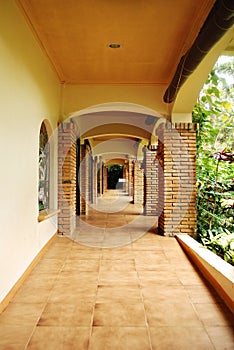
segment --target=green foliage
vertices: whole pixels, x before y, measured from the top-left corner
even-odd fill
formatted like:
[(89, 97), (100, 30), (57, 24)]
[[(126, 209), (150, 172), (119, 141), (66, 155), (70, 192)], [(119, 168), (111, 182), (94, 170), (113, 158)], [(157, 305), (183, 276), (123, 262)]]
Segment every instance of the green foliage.
[(220, 233), (216, 233), (218, 232), (216, 230), (214, 234), (212, 231), (208, 230), (209, 238), (201, 237), (201, 242), (202, 240), (203, 245), (210, 249), (213, 252), (221, 257), (226, 261), (233, 265), (234, 265), (234, 234), (230, 234), (230, 232), (226, 232), (225, 229), (220, 228)]
[[(200, 94), (199, 100), (195, 106), (193, 113), (193, 121), (200, 124), (200, 129), (197, 135), (197, 187), (198, 191), (197, 200), (197, 220), (198, 224), (197, 233), (198, 240), (207, 247), (230, 263), (234, 265), (234, 222), (233, 218), (234, 200), (234, 157), (233, 153), (234, 147), (234, 90), (233, 86), (228, 86), (225, 79), (220, 77), (218, 74), (222, 70), (219, 65), (219, 69), (215, 68), (209, 75), (207, 81)], [(224, 71), (227, 72), (227, 64)], [(230, 69), (233, 69), (233, 64)]]

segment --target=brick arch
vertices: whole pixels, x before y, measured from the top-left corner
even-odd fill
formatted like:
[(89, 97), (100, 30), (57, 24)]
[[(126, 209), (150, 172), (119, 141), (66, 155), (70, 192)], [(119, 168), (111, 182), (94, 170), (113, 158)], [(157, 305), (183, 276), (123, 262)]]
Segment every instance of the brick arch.
[[(191, 123), (176, 123), (172, 124), (163, 117), (161, 117), (154, 126), (153, 133), (159, 138), (159, 144), (157, 152), (154, 148), (147, 147), (145, 154), (145, 176), (146, 180), (145, 184), (147, 193), (158, 193), (158, 198), (150, 196), (145, 197), (145, 203), (150, 204), (146, 209), (145, 215), (151, 215), (160, 214), (159, 223), (159, 232), (164, 235), (173, 235), (179, 233), (194, 234), (196, 227), (196, 208), (195, 165), (196, 143), (196, 125)], [(63, 222), (64, 232), (71, 233), (75, 212), (66, 198), (67, 208), (64, 207), (64, 201), (61, 201), (61, 213), (68, 216), (63, 218)], [(73, 142), (76, 138), (75, 123), (71, 117), (62, 129), (66, 136), (66, 141), (69, 137)], [(72, 188), (74, 188), (74, 177), (68, 163), (68, 169), (70, 173), (67, 185), (68, 192), (67, 196), (74, 196)], [(81, 148), (82, 158), (85, 159), (84, 167), (87, 167), (88, 159), (86, 155), (88, 151), (88, 145), (83, 144)], [(89, 184), (84, 184), (83, 191), (85, 203), (90, 199), (89, 192)], [(142, 184), (142, 165), (137, 162), (134, 166), (139, 173), (140, 179)], [(97, 169), (97, 156), (93, 160), (93, 164)], [(158, 199), (158, 209), (155, 213), (155, 205)], [(64, 191), (65, 184), (61, 182), (61, 189)], [(64, 140), (64, 147), (61, 147), (61, 152), (66, 145)], [(131, 166), (133, 162), (128, 162)], [(109, 110), (112, 106), (108, 105)], [(156, 172), (158, 167), (159, 173)], [(84, 110), (81, 114), (85, 114)], [(135, 196), (136, 201), (138, 196)], [(131, 172), (129, 167), (129, 174)]]

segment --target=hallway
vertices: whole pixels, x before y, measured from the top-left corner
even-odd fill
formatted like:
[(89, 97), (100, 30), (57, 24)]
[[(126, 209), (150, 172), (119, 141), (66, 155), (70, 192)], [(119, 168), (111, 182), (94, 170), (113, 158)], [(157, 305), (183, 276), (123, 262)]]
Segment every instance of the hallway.
[(121, 193), (109, 192), (99, 202), (98, 206), (89, 209), (89, 215), (78, 220), (77, 229), (72, 239), (61, 236), (57, 236), (7, 308), (0, 316), (0, 349), (23, 350), (66, 350), (70, 349), (85, 350), (164, 350), (173, 349), (184, 350), (233, 349), (234, 345), (233, 331), (234, 320), (232, 315), (213, 289), (209, 286), (183, 253), (175, 238), (163, 237), (155, 234), (155, 228), (149, 229), (155, 222), (155, 217), (145, 217), (141, 215), (141, 208), (129, 203), (129, 197)]
[(88, 215), (83, 215), (77, 217), (76, 228), (72, 238), (75, 241), (90, 247), (105, 248), (115, 248), (124, 246), (133, 242), (144, 235), (148, 231), (156, 232), (158, 219), (157, 216), (143, 216), (143, 207), (139, 204), (133, 204), (131, 200), (133, 198), (124, 191), (116, 189), (118, 190), (106, 190), (104, 194), (98, 198), (97, 204), (93, 205), (89, 204)]

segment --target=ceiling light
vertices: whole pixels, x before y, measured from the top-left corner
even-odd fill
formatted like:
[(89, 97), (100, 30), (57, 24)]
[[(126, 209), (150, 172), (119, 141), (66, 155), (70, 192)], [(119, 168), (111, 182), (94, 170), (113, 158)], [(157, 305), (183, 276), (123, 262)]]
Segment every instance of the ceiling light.
[(121, 47), (122, 46), (118, 43), (110, 43), (108, 46), (109, 48), (116, 49)]

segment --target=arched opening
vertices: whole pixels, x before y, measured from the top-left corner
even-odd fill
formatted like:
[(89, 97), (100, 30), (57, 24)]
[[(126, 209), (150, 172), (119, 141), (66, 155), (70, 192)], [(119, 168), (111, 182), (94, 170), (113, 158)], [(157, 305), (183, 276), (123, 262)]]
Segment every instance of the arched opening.
[(108, 189), (114, 189), (118, 188), (119, 189), (123, 189), (123, 181), (120, 180), (124, 180), (123, 177), (123, 166), (118, 164), (107, 165), (108, 175)]
[(39, 139), (39, 168), (38, 191), (38, 204), (39, 212), (50, 209), (50, 196), (51, 186), (50, 182), (51, 176), (50, 177), (51, 167), (50, 165), (51, 161), (51, 143), (50, 145), (51, 128), (49, 122), (45, 119), (41, 124), (40, 128)]
[[(102, 197), (106, 199), (109, 193), (114, 194), (114, 192), (108, 192), (108, 190), (116, 190), (116, 194), (121, 193), (122, 200), (131, 204), (138, 206), (137, 215), (143, 214), (154, 216), (156, 212), (157, 203), (153, 203), (153, 199), (144, 196), (146, 185), (144, 181), (144, 167), (143, 162), (145, 155), (144, 149), (147, 148), (151, 157), (155, 157), (155, 143), (152, 149), (152, 136), (155, 126), (159, 119), (164, 118), (156, 112), (148, 109), (143, 106), (123, 103), (112, 103), (94, 106), (72, 114), (69, 119), (62, 124), (71, 124), (63, 128), (67, 138), (69, 129), (70, 137), (70, 141), (76, 139), (76, 171), (69, 168), (72, 163), (74, 166), (74, 157), (73, 142), (70, 143), (70, 147), (67, 151), (70, 157), (70, 163), (63, 167), (67, 172), (68, 183), (62, 185), (69, 208), (67, 210), (69, 217), (69, 210), (75, 206), (76, 208), (74, 215), (80, 216), (80, 220), (87, 221), (86, 217), (92, 215), (92, 225), (94, 225), (94, 219), (97, 215), (99, 210), (98, 205)], [(144, 212), (144, 207), (147, 199), (149, 205), (154, 205), (154, 212), (150, 209)], [(75, 221), (66, 219), (71, 233), (74, 229), (71, 223)], [(72, 196), (72, 191), (74, 191), (74, 182), (76, 182), (76, 197)], [(105, 210), (109, 211), (114, 204), (110, 200), (110, 205)], [(151, 191), (149, 185), (147, 184), (147, 192)], [(79, 130), (79, 135), (75, 132), (75, 128)], [(62, 215), (65, 211), (63, 202), (63, 210)], [(154, 193), (158, 191), (154, 187)], [(76, 179), (73, 177), (76, 172)], [(64, 137), (60, 135), (60, 140)], [(153, 149), (154, 153), (150, 154)]]

